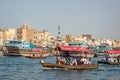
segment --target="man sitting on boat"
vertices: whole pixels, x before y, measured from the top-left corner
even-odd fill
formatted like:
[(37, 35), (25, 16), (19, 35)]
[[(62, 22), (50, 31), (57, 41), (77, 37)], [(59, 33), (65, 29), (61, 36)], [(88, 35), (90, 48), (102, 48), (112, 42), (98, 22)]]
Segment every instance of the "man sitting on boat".
[(118, 56), (117, 59), (118, 62), (120, 62), (120, 56)]
[(85, 58), (82, 58), (83, 64), (90, 64), (92, 63), (88, 60), (90, 59)]
[(70, 65), (76, 65), (76, 67), (78, 63), (77, 62), (76, 58), (69, 57), (67, 58), (61, 57), (59, 60), (59, 64)]
[(90, 60), (87, 58), (78, 58), (66, 57), (68, 58), (64, 57), (62, 57), (58, 60), (59, 62), (59, 64), (70, 65), (76, 65), (76, 66), (80, 64), (92, 64)]
[(102, 61), (107, 62), (118, 62), (116, 58), (110, 57), (106, 56), (108, 57), (102, 59)]
[(66, 62), (65, 58), (61, 57), (59, 60), (59, 64), (66, 64)]
[(71, 58), (70, 66), (71, 65), (76, 65), (77, 67), (77, 60), (75, 58)]

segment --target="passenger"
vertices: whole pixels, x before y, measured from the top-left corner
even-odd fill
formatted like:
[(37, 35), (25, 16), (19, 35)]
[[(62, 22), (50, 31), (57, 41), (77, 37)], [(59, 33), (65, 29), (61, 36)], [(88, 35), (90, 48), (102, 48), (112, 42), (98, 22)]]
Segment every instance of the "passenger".
[(91, 64), (91, 61), (90, 63), (89, 59), (84, 58), (82, 60), (84, 65), (85, 64)]
[(77, 58), (77, 64), (81, 64), (81, 62), (79, 58)]
[(77, 60), (74, 58), (75, 59), (71, 58), (70, 61), (70, 65), (76, 65), (77, 67)]
[(90, 62), (91, 58), (88, 58), (87, 61), (88, 64), (92, 64), (92, 63), (91, 60)]
[(62, 58), (59, 58), (58, 61), (59, 64), (61, 64)]
[(109, 57), (109, 56), (107, 56), (106, 59), (107, 62)]
[(114, 62), (117, 62), (117, 59), (115, 58), (113, 58)]
[(65, 58), (60, 58), (59, 60), (59, 64), (65, 64), (66, 62)]
[(113, 62), (114, 62), (113, 58), (109, 58), (108, 61)]
[(66, 58), (65, 59), (66, 64), (69, 64), (69, 60), (70, 59)]
[(106, 61), (106, 58), (103, 58), (102, 61)]
[(88, 60), (85, 58), (84, 60), (84, 64), (88, 64)]
[(85, 63), (85, 58), (82, 58), (81, 60), (83, 63), (84, 65)]
[(67, 63), (66, 62), (65, 58), (62, 58), (62, 59), (63, 64)]
[(117, 57), (117, 62), (120, 62), (120, 56)]
[(68, 58), (70, 59), (70, 65), (74, 65), (73, 64), (72, 61), (73, 63), (73, 58), (72, 57)]
[(84, 64), (84, 62), (83, 58), (80, 58), (80, 63), (83, 64)]
[(77, 61), (74, 57), (73, 61), (73, 65), (74, 63), (77, 67)]

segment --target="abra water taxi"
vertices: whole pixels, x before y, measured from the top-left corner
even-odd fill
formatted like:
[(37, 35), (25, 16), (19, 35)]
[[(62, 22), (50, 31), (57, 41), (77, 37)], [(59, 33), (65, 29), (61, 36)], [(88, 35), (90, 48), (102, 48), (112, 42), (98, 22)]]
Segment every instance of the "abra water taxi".
[[(76, 57), (78, 58), (69, 55), (68, 53), (71, 52), (79, 52), (79, 51), (78, 47), (74, 47), (70, 46), (73, 47), (69, 49), (69, 47), (66, 51), (66, 49), (59, 49), (60, 47), (60, 46), (56, 48), (56, 63), (49, 63), (45, 62), (42, 60), (40, 60), (40, 62), (43, 67), (43, 69), (64, 69), (77, 70), (81, 70), (92, 69), (96, 69), (100, 66), (97, 64), (95, 64), (89, 61), (89, 57), (88, 59), (87, 56), (83, 59), (81, 60), (83, 60), (81, 63), (80, 59), (82, 58)], [(58, 57), (57, 53), (58, 54), (59, 52), (60, 56)]]
[(120, 65), (120, 56), (116, 57), (118, 58), (112, 57), (106, 56), (108, 57), (103, 58), (102, 60), (98, 61), (98, 64), (103, 64), (116, 65)]

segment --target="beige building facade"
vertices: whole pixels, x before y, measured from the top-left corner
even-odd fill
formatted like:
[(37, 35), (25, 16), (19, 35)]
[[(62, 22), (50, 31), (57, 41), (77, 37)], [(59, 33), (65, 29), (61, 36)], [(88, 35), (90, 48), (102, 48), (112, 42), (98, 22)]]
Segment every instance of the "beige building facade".
[(21, 27), (17, 29), (17, 39), (20, 40), (25, 40), (31, 42), (37, 46), (35, 47), (46, 47), (49, 43), (50, 45), (50, 41), (53, 36), (51, 36), (51, 35), (47, 30), (41, 31), (36, 30), (38, 29), (32, 29), (30, 25), (24, 24), (20, 26)]
[(7, 29), (9, 30), (4, 31), (4, 41), (8, 40), (12, 40), (16, 39), (16, 35), (17, 37), (16, 33), (16, 29), (12, 27), (10, 28)]
[(3, 46), (4, 37), (3, 34), (4, 31), (1, 29), (0, 30), (0, 47)]

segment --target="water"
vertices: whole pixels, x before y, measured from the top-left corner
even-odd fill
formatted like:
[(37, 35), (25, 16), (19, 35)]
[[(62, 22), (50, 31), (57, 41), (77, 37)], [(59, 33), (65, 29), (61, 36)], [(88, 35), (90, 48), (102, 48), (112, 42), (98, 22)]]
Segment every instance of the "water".
[[(11, 57), (3, 56), (1, 57), (0, 58), (0, 80), (120, 80), (120, 65), (116, 66), (106, 65), (101, 64), (99, 67), (99, 69), (93, 70), (76, 70), (78, 71), (72, 70), (43, 70), (41, 64), (39, 62), (40, 59), (31, 59), (23, 57)], [(42, 60), (49, 62), (54, 62), (55, 58), (54, 57), (50, 57)], [(95, 62), (100, 59), (94, 59)]]

